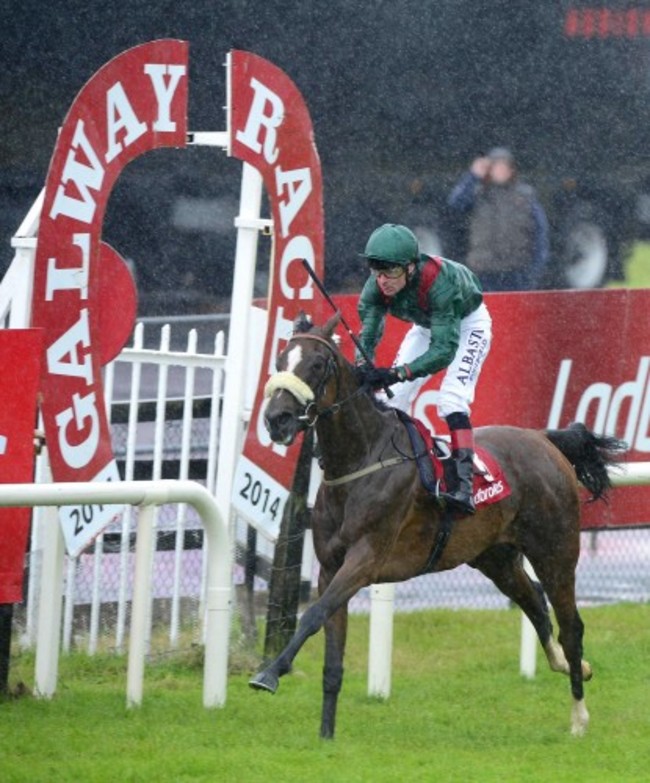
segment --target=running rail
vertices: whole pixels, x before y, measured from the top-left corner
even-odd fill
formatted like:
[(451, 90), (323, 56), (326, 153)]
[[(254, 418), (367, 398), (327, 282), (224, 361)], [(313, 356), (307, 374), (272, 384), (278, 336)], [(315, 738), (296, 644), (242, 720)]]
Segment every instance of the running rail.
[(616, 487), (642, 485), (646, 485), (650, 483), (650, 462), (637, 462), (621, 463), (619, 468), (612, 468), (608, 470), (612, 486)]
[[(0, 507), (58, 506), (76, 504), (124, 503), (139, 506), (136, 554), (127, 678), (127, 707), (139, 706), (142, 700), (148, 596), (155, 539), (153, 521), (154, 506), (182, 502), (192, 505), (201, 518), (205, 530), (207, 546), (207, 579), (203, 705), (208, 708), (224, 706), (226, 698), (232, 576), (232, 551), (226, 516), (220, 510), (213, 496), (201, 484), (187, 480), (160, 480), (154, 481), (92, 482), (70, 482), (35, 484), (0, 484)], [(47, 520), (44, 540), (36, 651), (35, 691), (40, 697), (51, 698), (56, 690), (59, 657), (64, 553), (63, 539), (58, 522), (58, 516), (55, 511)]]

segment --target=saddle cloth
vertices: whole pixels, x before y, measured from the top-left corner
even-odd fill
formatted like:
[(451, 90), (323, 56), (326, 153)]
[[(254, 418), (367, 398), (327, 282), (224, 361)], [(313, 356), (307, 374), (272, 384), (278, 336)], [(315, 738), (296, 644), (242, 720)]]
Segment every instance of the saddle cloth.
[[(420, 421), (400, 412), (400, 416), (409, 433), (421, 480), (427, 490), (437, 495), (440, 488), (444, 491), (447, 483), (446, 476), (447, 468), (452, 471), (454, 467), (451, 463), (451, 453), (448, 439), (433, 436), (426, 426)], [(474, 502), (477, 507), (502, 501), (512, 493), (502, 468), (495, 457), (489, 452), (478, 445), (474, 455), (474, 477), (473, 482)]]

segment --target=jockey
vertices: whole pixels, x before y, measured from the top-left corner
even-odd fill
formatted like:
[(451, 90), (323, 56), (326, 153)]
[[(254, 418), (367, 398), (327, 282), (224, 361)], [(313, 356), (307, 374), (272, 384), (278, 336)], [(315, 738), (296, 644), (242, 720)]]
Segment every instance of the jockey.
[(391, 368), (375, 368), (365, 364), (361, 350), (357, 353), (358, 373), (362, 382), (375, 389), (391, 387), (394, 397), (385, 399), (388, 405), (407, 411), (426, 381), (435, 373), (446, 370), (438, 393), (437, 414), (446, 421), (451, 435), (451, 445), (457, 480), (442, 497), (453, 507), (467, 514), (474, 514), (473, 485), (473, 467), (474, 445), (470, 411), (479, 375), (491, 343), (491, 318), (483, 299), (481, 286), (474, 273), (460, 263), (419, 253), (417, 237), (404, 225), (384, 224), (371, 233), (362, 256), (367, 259), (370, 273), (359, 298), (358, 309), (362, 327), (359, 339), (366, 356), (372, 359), (383, 332), (386, 313), (413, 324), (405, 335)]

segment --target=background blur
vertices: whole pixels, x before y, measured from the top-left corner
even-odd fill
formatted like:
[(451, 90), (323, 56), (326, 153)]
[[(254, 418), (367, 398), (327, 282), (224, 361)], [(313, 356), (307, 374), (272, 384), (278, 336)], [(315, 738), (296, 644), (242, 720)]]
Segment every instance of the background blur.
[[(231, 47), (247, 49), (270, 60), (284, 70), (302, 91), (311, 114), (323, 167), (327, 282), (334, 292), (358, 288), (363, 272), (356, 257), (371, 230), (384, 221), (403, 222), (417, 230), (425, 249), (463, 260), (464, 225), (447, 213), (444, 202), (453, 183), (475, 156), (498, 144), (512, 148), (523, 174), (537, 189), (552, 226), (553, 264), (544, 287), (588, 287), (621, 278), (625, 256), (635, 240), (650, 237), (650, 177), (648, 103), (650, 92), (650, 2), (611, 0), (604, 2), (517, 0), (332, 0), (327, 3), (292, 0), (195, 0), (189, 4), (160, 0), (66, 0), (10, 0), (1, 7), (0, 90), (0, 274), (12, 258), (9, 240), (42, 186), (59, 127), (75, 95), (99, 67), (126, 48), (160, 37), (178, 37), (190, 41), (190, 130), (225, 130), (225, 55)], [(210, 148), (152, 152), (130, 165), (116, 185), (106, 217), (104, 238), (135, 265), (141, 299), (140, 315), (228, 310), (241, 164)]]

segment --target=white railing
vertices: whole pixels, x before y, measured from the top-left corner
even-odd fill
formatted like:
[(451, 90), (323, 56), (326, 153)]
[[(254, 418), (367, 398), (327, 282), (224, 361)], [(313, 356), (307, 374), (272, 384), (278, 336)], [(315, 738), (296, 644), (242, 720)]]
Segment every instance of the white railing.
[[(207, 451), (206, 489), (215, 494), (220, 403), (223, 390), (223, 370), (226, 358), (224, 352), (224, 332), (216, 332), (213, 355), (197, 353), (197, 330), (192, 328), (188, 333), (186, 351), (174, 351), (170, 350), (171, 330), (168, 323), (161, 328), (159, 349), (147, 349), (143, 347), (145, 325), (138, 323), (134, 333), (133, 346), (124, 350), (115, 362), (108, 366), (105, 383), (107, 406), (114, 396), (115, 376), (121, 365), (131, 364), (131, 370), (124, 480), (133, 480), (138, 444), (138, 412), (142, 396), (143, 370), (157, 368), (158, 374), (155, 391), (156, 409), (152, 444), (152, 480), (161, 479), (165, 447), (165, 406), (169, 397), (176, 397), (181, 389), (169, 395), (170, 369), (180, 370), (184, 375), (182, 397), (183, 415), (180, 435), (181, 449), (178, 479), (188, 479), (193, 418), (192, 409), (196, 386), (196, 370), (200, 368), (209, 371), (212, 377), (203, 391), (210, 395), (212, 402), (209, 422), (207, 443), (203, 444)], [(170, 643), (177, 646), (180, 620), (180, 594), (179, 577), (183, 552), (182, 548), (186, 509), (183, 503), (178, 509), (175, 534), (174, 571), (175, 577), (171, 598)], [(126, 516), (122, 521), (120, 579), (116, 633), (116, 648), (121, 650), (125, 634), (129, 537), (129, 520)], [(98, 617), (98, 606), (96, 602), (91, 606), (91, 616)], [(90, 643), (96, 640), (96, 634), (91, 634)], [(100, 572), (95, 560), (95, 572)]]
[[(105, 400), (109, 415), (116, 397), (120, 397), (128, 407), (125, 444), (122, 449), (124, 461), (124, 480), (134, 480), (137, 459), (145, 452), (152, 465), (152, 481), (161, 480), (164, 458), (170, 447), (165, 443), (166, 403), (172, 398), (183, 406), (179, 432), (174, 433), (179, 441), (175, 454), (179, 461), (178, 480), (188, 479), (193, 437), (193, 404), (197, 391), (197, 371), (201, 371), (198, 393), (212, 398), (205, 440), (199, 445), (207, 460), (206, 475), (201, 479), (210, 493), (215, 494), (218, 451), (218, 436), (225, 361), (223, 330), (215, 333), (213, 353), (197, 353), (197, 329), (188, 331), (186, 351), (175, 351), (170, 349), (171, 333), (168, 323), (161, 328), (158, 348), (144, 348), (144, 324), (137, 323), (132, 347), (125, 349), (105, 370)], [(101, 609), (105, 599), (102, 587), (105, 535), (119, 529), (120, 546), (114, 647), (122, 652), (126, 635), (129, 592), (130, 533), (134, 525), (131, 509), (127, 509), (120, 519), (96, 539), (94, 548), (87, 647), (89, 654), (95, 653), (99, 647)], [(170, 647), (177, 647), (181, 622), (181, 587), (180, 580), (187, 506), (182, 502), (178, 507), (175, 522), (174, 575), (169, 597), (171, 602), (169, 636)], [(69, 650), (72, 642), (77, 586), (76, 576), (80, 557), (67, 559), (64, 602), (62, 642), (63, 650)], [(33, 563), (37, 563), (42, 546), (42, 511), (35, 508), (31, 550)], [(24, 647), (33, 645), (36, 631), (35, 602), (29, 601), (27, 606), (26, 631), (23, 640)], [(155, 402), (155, 420), (150, 423), (139, 422), (139, 412), (144, 401), (151, 403), (152, 397)], [(37, 595), (40, 573), (35, 567), (29, 570), (28, 596)], [(205, 558), (202, 559), (201, 594), (205, 591)], [(37, 467), (37, 482), (44, 480), (43, 460)], [(154, 528), (159, 520), (157, 507), (154, 514)]]
[[(217, 330), (227, 317), (222, 316), (170, 318), (172, 328), (158, 319), (142, 319), (136, 327), (132, 346), (125, 349), (105, 370), (105, 403), (113, 418), (112, 428), (116, 457), (123, 463), (124, 480), (187, 477), (190, 463), (195, 477), (217, 498), (221, 477), (220, 454), (224, 437), (222, 400), (225, 377), (225, 333)], [(63, 650), (84, 649), (90, 654), (107, 649), (124, 652), (127, 640), (132, 572), (134, 513), (129, 507), (94, 541), (93, 548), (66, 560), (61, 642)], [(154, 623), (148, 621), (147, 644), (150, 649), (164, 641), (160, 632), (152, 642), (153, 629), (168, 635), (168, 648), (175, 649), (184, 642), (180, 630), (192, 628), (195, 635), (201, 633), (199, 611), (205, 592), (205, 556), (200, 540), (200, 526), (187, 516), (185, 503), (174, 509), (155, 509), (155, 528), (159, 541), (164, 541), (164, 551), (156, 551), (154, 569), (158, 600), (152, 600), (152, 607), (161, 612)], [(20, 642), (25, 649), (36, 643), (38, 602), (43, 544), (44, 509), (34, 508), (24, 630)], [(313, 569), (313, 548), (308, 534), (303, 559), (303, 578), (311, 581)], [(234, 518), (232, 536), (237, 546), (246, 547), (247, 533), (244, 521)], [(50, 481), (46, 457), (37, 459), (36, 484)], [(257, 542), (257, 557), (272, 560), (273, 543), (261, 538)], [(178, 420), (166, 419), (166, 404), (174, 403)], [(255, 310), (253, 322), (259, 334), (265, 327)], [(184, 543), (195, 534), (197, 549), (184, 549)], [(197, 320), (201, 331), (187, 330), (189, 321)], [(194, 403), (202, 408), (200, 422), (192, 413)], [(254, 389), (249, 389), (246, 410), (251, 406)], [(207, 353), (206, 345), (214, 344), (213, 353)], [(145, 459), (147, 474), (140, 472)], [(115, 422), (116, 411), (120, 413), (120, 423)]]
[[(208, 547), (207, 584), (205, 607), (205, 649), (203, 703), (205, 707), (222, 707), (226, 698), (231, 595), (232, 591), (232, 549), (226, 520), (209, 491), (197, 482), (176, 480), (156, 481), (126, 481), (118, 483), (90, 483), (12, 484), (0, 485), (0, 506), (18, 507), (57, 506), (74, 503), (128, 503), (139, 507), (137, 546), (127, 678), (127, 706), (138, 706), (142, 701), (144, 662), (146, 647), (147, 606), (150, 593), (151, 567), (154, 545), (154, 507), (166, 503), (191, 503), (203, 521)], [(64, 553), (63, 540), (56, 512), (48, 517), (45, 531), (36, 656), (35, 690), (38, 695), (47, 698), (54, 694), (57, 685)]]

